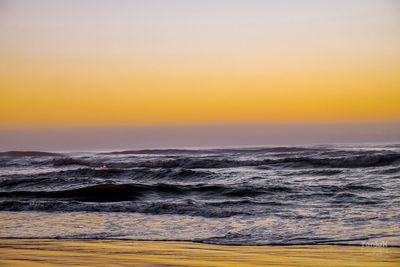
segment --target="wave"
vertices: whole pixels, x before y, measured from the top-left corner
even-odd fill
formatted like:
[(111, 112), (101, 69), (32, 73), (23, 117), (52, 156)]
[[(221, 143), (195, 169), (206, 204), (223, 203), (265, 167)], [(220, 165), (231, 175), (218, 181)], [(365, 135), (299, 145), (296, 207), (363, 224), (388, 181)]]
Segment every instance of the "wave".
[(156, 169), (148, 168), (141, 168), (131, 169), (129, 172), (130, 177), (134, 177), (138, 180), (155, 181), (167, 181), (165, 180), (176, 181), (198, 180), (202, 181), (212, 179), (218, 175), (210, 171), (204, 170), (205, 171), (199, 170), (194, 170), (183, 168), (160, 168)]
[[(304, 175), (317, 176), (330, 176), (337, 175), (343, 173), (343, 171), (342, 170), (334, 169), (310, 169), (308, 170), (300, 171), (296, 171), (290, 170), (292, 171), (282, 173), (282, 175), (287, 176), (300, 176)], [(264, 169), (263, 166), (259, 169)]]
[[(303, 187), (303, 190), (299, 192), (308, 192), (302, 196), (308, 196), (336, 196), (339, 194), (343, 194), (343, 196), (347, 196), (354, 195), (358, 193), (375, 192), (384, 191), (385, 189), (381, 187), (377, 186), (349, 183), (351, 184), (339, 185), (314, 185)], [(294, 197), (301, 197), (302, 194), (298, 194)]]
[(302, 167), (306, 166), (311, 167), (318, 167), (341, 168), (357, 168), (374, 167), (385, 166), (400, 163), (400, 153), (392, 153), (390, 154), (376, 154), (361, 156), (346, 157), (330, 158), (314, 158), (306, 157), (288, 158), (277, 160), (276, 159), (275, 163), (280, 164), (287, 164), (294, 167)]
[(51, 198), (68, 199), (92, 202), (106, 202), (129, 201), (133, 201), (141, 199), (152, 198), (156, 196), (163, 198), (174, 197), (182, 197), (192, 195), (207, 197), (253, 197), (259, 195), (280, 192), (291, 192), (292, 188), (281, 186), (268, 186), (258, 187), (246, 185), (222, 185), (218, 184), (212, 185), (203, 184), (191, 185), (165, 184), (160, 183), (151, 185), (143, 184), (109, 184), (93, 185), (75, 189), (56, 191), (18, 191), (0, 192), (0, 198), (22, 198), (26, 199), (39, 198)]
[(73, 176), (78, 177), (85, 176), (83, 177), (102, 178), (108, 178), (115, 177), (119, 175), (123, 174), (129, 171), (130, 170), (115, 168), (78, 168), (80, 169), (66, 170), (62, 170), (60, 171), (47, 173), (46, 175), (52, 177), (68, 177)]
[(323, 148), (293, 147), (250, 147), (248, 148), (227, 148), (205, 149), (155, 149), (135, 150), (131, 150), (117, 151), (101, 153), (99, 154), (106, 155), (122, 155), (139, 154), (137, 155), (146, 154), (166, 154), (164, 155), (173, 154), (210, 154), (233, 153), (285, 153), (292, 152), (315, 151), (328, 150), (327, 148), (321, 149)]
[(29, 178), (19, 179), (3, 179), (0, 181), (0, 185), (2, 189), (8, 188), (6, 189), (17, 187), (21, 185), (26, 186), (36, 186), (36, 187), (40, 185), (44, 182), (47, 183), (51, 181), (47, 178), (40, 178), (32, 179), (30, 176)]
[(4, 157), (0, 157), (0, 167), (7, 167), (15, 165), (14, 163), (13, 165), (12, 161), (11, 163), (9, 159)]
[(143, 194), (140, 192), (143, 186), (127, 185), (103, 184), (101, 185), (96, 185), (75, 189), (66, 190), (58, 191), (23, 191), (1, 192), (0, 197), (8, 197), (31, 198), (61, 198), (85, 201), (100, 202), (111, 202), (116, 201), (135, 200), (139, 194)]
[(394, 167), (392, 168), (387, 168), (379, 170), (375, 170), (371, 173), (380, 174), (386, 175), (391, 174), (395, 174), (400, 173), (400, 167)]
[[(130, 212), (148, 214), (167, 214), (184, 215), (205, 217), (212, 218), (218, 218), (229, 217), (239, 215), (251, 215), (250, 209), (243, 209), (240, 202), (227, 206), (210, 203), (202, 203), (191, 200), (183, 202), (170, 202), (166, 201), (150, 202), (121, 202), (101, 203), (54, 201), (50, 202), (46, 201), (32, 201), (8, 200), (6, 201), (0, 201), (0, 210), (5, 211), (41, 211), (52, 212), (56, 211), (69, 212)], [(250, 201), (248, 205), (252, 204)]]
[(378, 187), (369, 185), (357, 184), (347, 184), (349, 185), (342, 186), (339, 191), (365, 191), (363, 192), (372, 191), (380, 191), (385, 190), (381, 187)]
[(63, 154), (47, 152), (35, 151), (8, 151), (6, 152), (0, 152), (0, 156), (13, 157), (43, 157), (56, 156), (60, 156)]
[(147, 161), (134, 164), (139, 167), (156, 168), (180, 168), (193, 169), (202, 168), (206, 169), (217, 168), (226, 168), (233, 167), (246, 166), (257, 165), (257, 161), (241, 161), (225, 159), (207, 159), (185, 158), (181, 158), (177, 159), (167, 160), (163, 160)]
[(193, 170), (180, 168), (174, 169), (160, 169), (138, 168), (127, 169), (113, 168), (79, 168), (76, 169), (53, 171), (35, 174), (21, 174), (3, 175), (0, 180), (0, 186), (2, 189), (25, 188), (29, 189), (33, 187), (36, 188), (41, 188), (47, 186), (51, 188), (55, 188), (70, 185), (75, 185), (91, 183), (95, 183), (99, 181), (117, 181), (121, 180), (134, 181), (140, 181), (148, 183), (152, 182), (181, 181), (204, 181), (219, 177), (215, 173), (208, 171)]
[(165, 160), (155, 160), (136, 163), (131, 163), (134, 165), (139, 167), (158, 168), (186, 168), (190, 169), (203, 168), (226, 168), (250, 166), (254, 166), (263, 167), (271, 165), (278, 165), (282, 167), (303, 168), (350, 168), (375, 167), (391, 165), (396, 163), (400, 163), (400, 153), (393, 153), (391, 154), (376, 154), (364, 156), (343, 157), (331, 158), (296, 157), (290, 157), (278, 159), (248, 160), (234, 160), (223, 158), (224, 159), (184, 158)]
[(118, 151), (99, 153), (102, 155), (123, 155), (138, 154), (138, 155), (145, 154), (143, 155), (150, 154), (167, 154), (165, 155), (172, 154), (188, 154), (203, 153), (203, 150), (199, 150), (179, 149), (146, 149), (144, 150), (130, 150)]
[(96, 166), (99, 164), (91, 163), (91, 162), (80, 159), (72, 158), (66, 157), (68, 158), (62, 158), (52, 159), (51, 162), (55, 167), (68, 166), (72, 165), (91, 166)]
[(116, 177), (120, 175), (129, 171), (130, 170), (111, 168), (79, 168), (77, 169), (71, 169), (67, 170), (53, 171), (43, 172), (35, 174), (17, 174), (3, 175), (0, 181), (0, 186), (4, 183), (14, 183), (32, 182), (39, 181), (42, 179), (51, 179), (55, 182), (61, 182), (65, 179), (77, 177), (96, 178), (111, 178)]
[[(294, 245), (325, 245), (329, 244), (334, 245), (343, 245), (360, 246), (364, 245), (358, 241), (366, 241), (372, 242), (370, 240), (394, 237), (399, 237), (399, 234), (376, 233), (364, 234), (360, 234), (353, 236), (345, 236), (341, 238), (338, 238), (333, 235), (329, 236), (307, 235), (301, 233), (297, 233), (293, 236), (283, 235), (272, 237), (268, 236), (268, 238), (263, 237), (263, 232), (260, 237), (253, 233), (228, 232), (225, 235), (193, 240), (195, 242), (222, 245), (277, 245), (281, 246)], [(388, 247), (398, 247), (398, 245), (385, 245)]]
[(49, 191), (14, 191), (0, 192), (0, 198), (29, 199), (66, 199), (79, 201), (96, 202), (109, 202), (132, 201), (162, 199), (183, 199), (189, 197), (194, 197), (202, 199), (218, 199), (231, 200), (237, 198), (256, 197), (260, 196), (269, 197), (273, 195), (278, 194), (292, 200), (299, 200), (305, 197), (319, 197), (334, 196), (341, 193), (377, 192), (385, 189), (362, 184), (349, 184), (341, 186), (327, 185), (313, 185), (300, 188), (280, 185), (257, 185), (241, 184), (233, 185), (211, 184), (167, 184), (163, 183), (151, 184), (144, 184), (136, 183), (122, 184), (104, 183), (106, 184), (91, 185), (73, 189)]
[[(260, 169), (267, 169), (270, 167), (295, 168), (356, 168), (379, 167), (388, 166), (400, 163), (400, 153), (389, 152), (383, 153), (371, 153), (366, 154), (347, 153), (347, 156), (331, 156), (327, 157), (308, 156), (301, 156), (279, 157), (244, 160), (240, 160), (227, 155), (216, 158), (214, 157), (196, 157), (192, 156), (164, 159), (160, 158), (148, 160), (140, 161), (128, 159), (116, 162), (111, 160), (103, 161), (97, 158), (91, 159), (87, 159), (68, 157), (60, 157), (60, 154), (47, 162), (55, 167), (80, 166), (95, 168), (107, 168), (111, 169), (134, 168), (170, 168), (193, 169), (207, 169), (224, 168), (247, 167), (256, 167)], [(40, 155), (45, 156), (54, 155), (53, 153), (49, 154), (46, 152), (28, 152), (23, 155)], [(43, 161), (36, 164), (44, 165)], [(9, 164), (5, 161), (4, 164)]]

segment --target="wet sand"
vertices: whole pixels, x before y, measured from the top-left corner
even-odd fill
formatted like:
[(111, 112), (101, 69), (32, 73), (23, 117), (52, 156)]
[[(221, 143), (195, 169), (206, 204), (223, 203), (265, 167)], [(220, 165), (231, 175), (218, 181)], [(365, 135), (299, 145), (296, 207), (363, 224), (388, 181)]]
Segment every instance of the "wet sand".
[(189, 242), (128, 241), (110, 240), (59, 240), (15, 239), (0, 239), (0, 266), (399, 266), (400, 260), (400, 248), (385, 247), (381, 248), (353, 246), (332, 246), (328, 245), (318, 246), (226, 246), (202, 244)]

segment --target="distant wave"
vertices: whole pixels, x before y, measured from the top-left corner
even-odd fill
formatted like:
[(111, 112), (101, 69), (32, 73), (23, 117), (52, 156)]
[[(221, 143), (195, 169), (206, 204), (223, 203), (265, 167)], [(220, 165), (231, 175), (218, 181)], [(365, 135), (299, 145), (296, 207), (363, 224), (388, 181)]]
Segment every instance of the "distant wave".
[(99, 165), (82, 159), (81, 159), (66, 157), (62, 157), (64, 158), (56, 158), (51, 160), (52, 165), (57, 167), (64, 166), (76, 165), (85, 166), (95, 166)]
[(61, 156), (61, 154), (57, 153), (44, 152), (38, 151), (8, 151), (6, 152), (0, 152), (0, 156), (13, 157), (42, 157), (57, 156)]
[(160, 168), (186, 168), (190, 169), (203, 168), (225, 168), (249, 166), (278, 165), (295, 168), (349, 168), (372, 167), (385, 166), (400, 163), (400, 154), (396, 153), (390, 154), (374, 154), (366, 156), (337, 157), (333, 158), (296, 157), (290, 157), (278, 159), (248, 160), (215, 159), (181, 158), (178, 159), (149, 161), (131, 164), (139, 167)]
[(321, 150), (321, 148), (292, 147), (253, 147), (251, 148), (230, 148), (208, 149), (155, 149), (135, 150), (131, 150), (117, 151), (102, 153), (100, 154), (107, 155), (120, 155), (139, 154), (137, 155), (144, 154), (205, 154), (236, 153), (270, 153), (289, 152), (293, 152), (312, 151)]
[(146, 155), (147, 154), (167, 154), (165, 155), (172, 154), (186, 154), (190, 153), (191, 154), (200, 153), (204, 153), (204, 150), (199, 150), (179, 149), (147, 149), (143, 150), (130, 150), (118, 151), (99, 153), (102, 155), (119, 155), (142, 154)]
[(63, 170), (65, 169), (55, 171), (51, 171), (35, 174), (36, 173), (30, 174), (16, 174), (5, 176), (0, 182), (0, 186), (2, 182), (8, 179), (15, 181), (20, 180), (31, 180), (33, 183), (39, 179), (45, 178), (54, 179), (55, 182), (59, 181), (63, 178), (77, 177), (81, 177), (96, 178), (96, 177), (103, 178), (107, 178), (116, 176), (130, 171), (128, 169), (108, 168), (94, 168), (84, 167), (86, 168), (71, 169)]
[(36, 174), (16, 174), (0, 176), (0, 191), (4, 190), (40, 188), (48, 186), (50, 188), (56, 188), (60, 187), (94, 183), (101, 181), (117, 181), (121, 180), (140, 181), (148, 183), (161, 182), (173, 182), (186, 181), (203, 182), (208, 181), (218, 176), (210, 171), (194, 170), (179, 168), (175, 169), (165, 168), (158, 169), (144, 168), (133, 168), (129, 169), (113, 168), (92, 168), (86, 167), (83, 168), (45, 172)]
[[(224, 154), (219, 157), (195, 157), (196, 154), (188, 156), (180, 155), (176, 157), (170, 157), (166, 159), (159, 157), (155, 159), (137, 158), (127, 158), (122, 161), (115, 161), (105, 158), (76, 158), (54, 153), (29, 151), (28, 152), (16, 151), (2, 152), (0, 155), (7, 156), (0, 159), (0, 166), (5, 166), (32, 165), (37, 164), (41, 165), (48, 164), (56, 167), (81, 166), (95, 168), (121, 169), (128, 168), (170, 168), (193, 169), (209, 169), (224, 168), (247, 167), (256, 167), (262, 169), (267, 169), (270, 167), (295, 168), (362, 168), (388, 166), (393, 165), (400, 164), (400, 153), (392, 152), (379, 153), (375, 152), (338, 152), (332, 154), (335, 156), (318, 156), (319, 152), (309, 155), (302, 153), (297, 153), (296, 156), (281, 156), (266, 157), (262, 155), (258, 155), (256, 159), (240, 159)], [(21, 158), (28, 157), (53, 157), (47, 160), (37, 162), (11, 161), (6, 158)], [(289, 148), (269, 148), (269, 150), (290, 151)], [(142, 153), (149, 153), (153, 150), (147, 150)], [(111, 152), (114, 153), (129, 153), (127, 152)], [(303, 148), (290, 148), (295, 149), (304, 150)], [(174, 153), (183, 150), (173, 150)], [(255, 151), (262, 151), (260, 149)], [(231, 151), (237, 151), (232, 149)]]

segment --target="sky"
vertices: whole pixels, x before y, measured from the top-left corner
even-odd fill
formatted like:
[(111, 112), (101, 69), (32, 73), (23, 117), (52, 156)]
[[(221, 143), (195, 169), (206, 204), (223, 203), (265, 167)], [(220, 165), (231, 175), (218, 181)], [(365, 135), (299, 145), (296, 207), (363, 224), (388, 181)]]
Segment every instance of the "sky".
[(322, 144), (387, 143), (400, 143), (400, 124), (396, 123), (342, 124), (303, 124), (291, 124), (226, 124), (204, 125), (181, 125), (110, 127), (91, 127), (45, 128), (15, 129), (3, 129), (0, 133), (0, 151), (17, 150), (34, 150), (63, 152), (68, 151), (107, 151), (156, 148), (187, 148), (210, 147), (242, 147), (265, 146), (297, 146)]
[(334, 1), (296, 0), (139, 0), (125, 1), (84, 0), (78, 1), (56, 0), (0, 0), (0, 131), (19, 131), (26, 134), (28, 129), (69, 129), (143, 127), (197, 127), (201, 125), (264, 125), (291, 124), (296, 125), (325, 124), (380, 124), (391, 125), (400, 121), (400, 2), (393, 0), (340, 0)]

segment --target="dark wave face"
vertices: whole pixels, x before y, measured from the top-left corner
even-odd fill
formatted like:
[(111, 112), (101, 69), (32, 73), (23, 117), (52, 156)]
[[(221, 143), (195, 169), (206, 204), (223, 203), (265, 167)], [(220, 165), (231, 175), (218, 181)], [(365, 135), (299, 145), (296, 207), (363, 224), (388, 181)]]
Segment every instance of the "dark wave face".
[[(374, 239), (390, 240), (389, 245), (400, 245), (400, 145), (338, 146), (276, 147), (191, 150), (185, 149), (122, 151), (102, 153), (53, 153), (33, 151), (13, 151), (0, 153), (0, 224), (6, 221), (19, 222), (15, 228), (0, 227), (0, 237), (51, 237), (160, 239), (173, 240), (180, 239), (223, 244), (306, 244), (351, 243)], [(79, 235), (73, 223), (58, 228), (59, 221), (51, 218), (61, 217), (66, 218), (78, 216), (81, 222)], [(97, 216), (109, 227), (99, 230), (84, 216)], [(36, 229), (23, 222), (28, 218), (36, 218)], [(132, 221), (144, 225), (152, 223), (157, 227), (140, 228)], [(38, 227), (41, 223), (56, 226), (45, 229)]]

